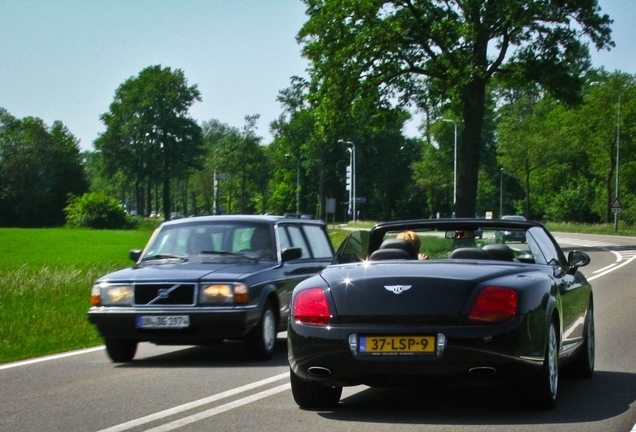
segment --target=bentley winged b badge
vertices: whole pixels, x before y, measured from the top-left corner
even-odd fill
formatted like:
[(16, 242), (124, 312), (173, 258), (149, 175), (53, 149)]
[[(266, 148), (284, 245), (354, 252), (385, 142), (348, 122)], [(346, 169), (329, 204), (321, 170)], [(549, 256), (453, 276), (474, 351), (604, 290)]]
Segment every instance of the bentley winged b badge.
[(396, 294), (400, 294), (405, 291), (409, 290), (412, 286), (413, 285), (390, 285), (388, 286), (384, 286), (385, 289)]

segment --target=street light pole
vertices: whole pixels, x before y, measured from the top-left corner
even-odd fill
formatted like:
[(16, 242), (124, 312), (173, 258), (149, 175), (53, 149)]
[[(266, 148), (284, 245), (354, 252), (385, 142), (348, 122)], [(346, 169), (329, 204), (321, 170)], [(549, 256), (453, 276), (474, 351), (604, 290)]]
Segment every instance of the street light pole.
[(500, 168), (500, 208), (499, 217), (500, 219), (503, 215), (503, 168)]
[(340, 139), (338, 142), (344, 144), (349, 145), (348, 150), (350, 153), (351, 179), (350, 202), (350, 206), (352, 210), (352, 216), (354, 225), (356, 221), (356, 154), (355, 145), (353, 142)]
[[(621, 96), (620, 92), (616, 91), (618, 97), (617, 104), (617, 124), (616, 147), (616, 165), (615, 172), (616, 170), (615, 189), (615, 196), (617, 200), (619, 196), (619, 166), (620, 144), (620, 116)], [(618, 231), (618, 210), (614, 214), (614, 223), (615, 231)]]
[(218, 181), (217, 176), (217, 166), (216, 153), (219, 149), (220, 148), (216, 148), (214, 151), (214, 162), (213, 183), (213, 215), (217, 215), (218, 210), (217, 207)]
[[(593, 82), (589, 85), (603, 87), (617, 94), (617, 116), (616, 139), (616, 145), (615, 178), (615, 199), (618, 199), (619, 195), (619, 168), (620, 146), (620, 135), (621, 95), (620, 91), (612, 88), (599, 82)], [(614, 225), (615, 231), (618, 231), (618, 211), (614, 211)]]
[(457, 189), (457, 124), (455, 120), (438, 117), (436, 120), (453, 123), (454, 125), (454, 152), (453, 185), (453, 208), (455, 212)]

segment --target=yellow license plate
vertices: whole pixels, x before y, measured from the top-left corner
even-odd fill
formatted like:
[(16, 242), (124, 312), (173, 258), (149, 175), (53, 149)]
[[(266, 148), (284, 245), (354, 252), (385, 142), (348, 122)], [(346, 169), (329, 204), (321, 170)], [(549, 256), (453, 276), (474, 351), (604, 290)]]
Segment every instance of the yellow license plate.
[(413, 336), (361, 336), (359, 342), (359, 352), (362, 354), (373, 354), (378, 353), (382, 354), (421, 353), (433, 353), (435, 350), (435, 336), (423, 336), (415, 335)]

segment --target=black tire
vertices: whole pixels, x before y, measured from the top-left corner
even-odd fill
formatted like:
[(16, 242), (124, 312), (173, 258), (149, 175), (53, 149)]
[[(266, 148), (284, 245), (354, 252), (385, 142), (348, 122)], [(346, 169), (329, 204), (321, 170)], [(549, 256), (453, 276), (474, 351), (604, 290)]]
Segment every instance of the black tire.
[(248, 356), (255, 360), (268, 360), (273, 357), (275, 349), (277, 333), (277, 315), (271, 302), (267, 302), (260, 319), (256, 326), (249, 332), (245, 340)]
[(301, 380), (290, 368), (290, 379), (293, 398), (299, 407), (307, 409), (330, 409), (334, 408), (338, 405), (343, 389), (342, 387), (329, 387), (313, 382), (308, 382)]
[(105, 338), (106, 352), (113, 362), (120, 363), (124, 363), (131, 362), (136, 353), (138, 342), (136, 341), (125, 339)]
[(567, 371), (568, 375), (577, 378), (592, 378), (595, 366), (595, 333), (593, 307), (591, 300), (588, 306), (587, 315), (585, 323), (584, 340), (581, 350), (574, 361), (567, 367)]
[(558, 358), (559, 350), (559, 341), (557, 335), (555, 323), (551, 322), (547, 335), (546, 346), (543, 365), (538, 376), (523, 387), (523, 394), (524, 400), (529, 407), (540, 409), (551, 409), (555, 408), (558, 394), (559, 374), (559, 362)]

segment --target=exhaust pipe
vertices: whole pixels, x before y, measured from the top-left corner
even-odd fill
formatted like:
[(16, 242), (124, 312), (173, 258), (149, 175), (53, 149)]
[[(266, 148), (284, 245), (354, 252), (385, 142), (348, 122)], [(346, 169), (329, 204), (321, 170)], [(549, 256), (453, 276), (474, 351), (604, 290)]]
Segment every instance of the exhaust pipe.
[(315, 376), (320, 377), (327, 377), (331, 375), (331, 370), (325, 367), (315, 366), (313, 366), (308, 368), (308, 373)]
[(474, 367), (468, 370), (469, 374), (479, 376), (485, 377), (486, 376), (491, 376), (495, 375), (497, 372), (496, 368), (483, 366), (484, 367)]

